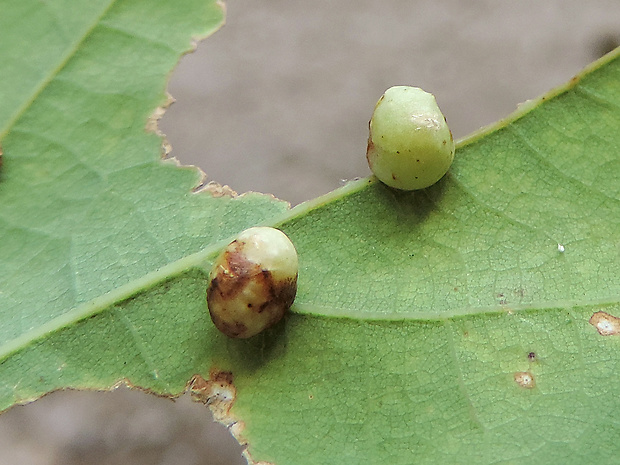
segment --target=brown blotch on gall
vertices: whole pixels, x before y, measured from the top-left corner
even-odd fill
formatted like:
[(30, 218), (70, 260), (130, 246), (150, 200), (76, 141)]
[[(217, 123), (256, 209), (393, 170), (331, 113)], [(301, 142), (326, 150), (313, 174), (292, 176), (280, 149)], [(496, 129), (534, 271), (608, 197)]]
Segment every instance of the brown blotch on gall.
[(531, 389), (535, 387), (535, 380), (533, 374), (529, 372), (516, 372), (514, 375), (514, 380), (521, 388)]
[(242, 337), (246, 333), (248, 329), (246, 325), (238, 321), (234, 322), (229, 322), (211, 312), (211, 316), (216, 327), (222, 332), (230, 337), (235, 338)]
[(616, 335), (620, 334), (620, 318), (614, 316), (602, 311), (600, 311), (593, 314), (589, 320), (589, 323), (596, 328), (600, 335), (605, 336)]
[(370, 153), (374, 151), (374, 144), (371, 139), (372, 138), (369, 138), (367, 148), (367, 159), (369, 166), (371, 169), (372, 171), (373, 163), (374, 163), (372, 159), (368, 156), (368, 153)]
[(293, 245), (283, 232), (272, 228), (258, 227), (243, 231), (238, 238), (230, 243), (216, 260), (210, 275), (211, 281), (207, 289), (207, 304), (212, 321), (218, 330), (232, 338), (249, 338), (280, 321), (294, 301), (297, 287), (297, 256)]

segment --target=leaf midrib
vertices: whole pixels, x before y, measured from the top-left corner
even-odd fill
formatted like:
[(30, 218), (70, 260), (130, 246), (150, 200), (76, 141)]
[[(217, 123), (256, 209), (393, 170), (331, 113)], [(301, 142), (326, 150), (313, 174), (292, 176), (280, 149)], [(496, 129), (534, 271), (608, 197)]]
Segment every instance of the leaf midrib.
[(370, 321), (444, 321), (459, 318), (487, 314), (504, 314), (525, 313), (533, 311), (565, 311), (578, 307), (594, 307), (598, 308), (609, 307), (620, 307), (620, 296), (610, 296), (597, 299), (554, 301), (538, 301), (525, 304), (508, 304), (488, 306), (465, 306), (436, 312), (413, 311), (386, 313), (354, 310), (347, 308), (321, 307), (315, 304), (295, 303), (293, 307), (294, 312), (299, 314), (323, 317), (343, 318)]

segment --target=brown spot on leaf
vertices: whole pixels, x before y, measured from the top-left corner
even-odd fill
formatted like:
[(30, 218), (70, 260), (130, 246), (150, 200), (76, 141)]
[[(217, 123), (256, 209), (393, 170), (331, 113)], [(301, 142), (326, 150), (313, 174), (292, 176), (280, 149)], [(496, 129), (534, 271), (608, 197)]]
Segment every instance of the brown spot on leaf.
[[(215, 420), (225, 425), (241, 446), (247, 446), (247, 439), (242, 435), (245, 428), (244, 422), (237, 420), (230, 412), (237, 395), (236, 388), (233, 382), (233, 374), (229, 371), (223, 371), (216, 369), (212, 369), (209, 374), (209, 378), (205, 379), (199, 374), (194, 375), (188, 384), (188, 390), (193, 400), (197, 402), (201, 402), (208, 406), (212, 412)], [(250, 465), (272, 465), (267, 462), (258, 462), (253, 460), (246, 447), (243, 454)]]
[(266, 462), (253, 460), (247, 449), (248, 441), (243, 435), (245, 424), (234, 417), (230, 412), (237, 395), (236, 388), (233, 382), (233, 376), (232, 372), (212, 369), (207, 380), (199, 374), (194, 375), (188, 384), (188, 390), (191, 396), (194, 401), (203, 403), (209, 407), (213, 414), (214, 419), (228, 427), (229, 431), (242, 446), (246, 447), (243, 454), (249, 464), (254, 465), (273, 465)]
[[(215, 419), (220, 422), (229, 417), (230, 409), (236, 399), (236, 389), (233, 383), (233, 376), (231, 372), (212, 369), (209, 375), (209, 379), (205, 379), (199, 374), (195, 375), (189, 382), (189, 391), (193, 401), (205, 403), (212, 411)], [(223, 423), (232, 423), (232, 421)]]
[(599, 333), (603, 336), (616, 335), (620, 334), (620, 318), (614, 316), (602, 311), (600, 311), (593, 314), (589, 320), (589, 323), (595, 327)]
[(535, 387), (535, 380), (533, 374), (529, 372), (516, 372), (514, 375), (514, 379), (517, 384), (522, 388), (531, 389)]

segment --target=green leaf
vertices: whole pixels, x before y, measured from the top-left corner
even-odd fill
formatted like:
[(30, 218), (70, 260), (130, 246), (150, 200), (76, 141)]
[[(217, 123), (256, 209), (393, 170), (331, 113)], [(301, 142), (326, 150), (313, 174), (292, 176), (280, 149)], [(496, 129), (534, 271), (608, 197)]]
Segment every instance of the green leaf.
[[(252, 195), (240, 201), (191, 192), (202, 180), (197, 169), (179, 169), (173, 161), (160, 162), (161, 138), (145, 129), (149, 116), (168, 101), (164, 91), (167, 74), (183, 53), (190, 49), (190, 39), (204, 35), (221, 24), (222, 10), (216, 3), (188, 2), (173, 6), (166, 2), (107, 2), (88, 14), (84, 13), (81, 27), (74, 26), (66, 51), (43, 69), (31, 72), (25, 63), (1, 85), (7, 95), (23, 73), (33, 84), (12, 111), (3, 130), (4, 165), (0, 185), (2, 242), (0, 246), (3, 307), (6, 319), (0, 327), (0, 340), (7, 341), (58, 316), (65, 314), (67, 310), (111, 292), (161, 267), (287, 207), (266, 196)], [(53, 15), (29, 15), (16, 31), (23, 35), (32, 30), (51, 30), (57, 21)]]
[[(167, 75), (183, 53), (192, 49), (192, 41), (213, 32), (223, 21), (221, 4), (196, 0), (173, 2), (164, 1), (98, 2), (73, 8), (75, 2), (55, 3), (42, 12), (38, 2), (24, 2), (8, 15), (0, 15), (5, 36), (0, 53), (11, 73), (2, 73), (2, 127), (3, 165), (0, 174), (0, 267), (1, 349), (4, 356), (26, 348), (50, 336), (51, 331), (70, 325), (91, 315), (102, 314), (114, 301), (126, 299), (153, 285), (162, 275), (168, 280), (171, 262), (184, 273), (183, 257), (198, 252), (259, 221), (285, 210), (288, 204), (261, 194), (250, 194), (237, 198), (210, 194), (219, 190), (208, 185), (197, 194), (203, 175), (195, 168), (179, 168), (173, 159), (161, 161), (162, 139), (149, 129), (161, 106), (170, 103), (165, 93)], [(69, 386), (64, 375), (54, 377), (48, 385), (42, 376), (26, 382), (29, 367), (41, 366), (43, 358), (34, 365), (16, 363), (14, 376), (3, 377), (6, 394), (1, 403), (3, 408), (60, 387)], [(32, 61), (26, 50), (43, 48), (42, 58)], [(72, 11), (70, 23), (59, 26), (64, 11)], [(95, 386), (104, 387), (100, 377), (89, 377)], [(118, 372), (110, 372), (110, 379), (125, 376)], [(124, 353), (117, 340), (118, 357)], [(8, 369), (11, 364), (7, 359), (2, 368)]]
[[(402, 193), (365, 178), (289, 211), (285, 203), (260, 194), (233, 197), (194, 192), (201, 179), (197, 171), (160, 160), (161, 139), (145, 128), (158, 106), (166, 105), (165, 78), (181, 54), (189, 50), (192, 38), (206, 35), (222, 22), (221, 8), (214, 2), (158, 0), (46, 6), (74, 13), (67, 23), (29, 1), (0, 19), (6, 38), (0, 45), (0, 56), (11, 72), (1, 74), (0, 129), (4, 154), (0, 182), (0, 409), (26, 402), (60, 387), (106, 389), (122, 381), (162, 395), (179, 396), (194, 376), (193, 390), (246, 440), (251, 458), (280, 464), (385, 463), (613, 463), (619, 451), (616, 412), (620, 405), (618, 337), (601, 335), (589, 318), (597, 312), (620, 316), (620, 133), (620, 52), (608, 56), (561, 89), (523, 106), (515, 115), (461, 142), (451, 171), (440, 183), (420, 192)], [(209, 264), (233, 234), (255, 223), (280, 226), (293, 240), (300, 255), (299, 295), (290, 317), (273, 329), (247, 341), (230, 340), (215, 330), (206, 311), (205, 294)], [(612, 329), (618, 324), (611, 316), (603, 318)], [(30, 48), (41, 56), (30, 63)]]

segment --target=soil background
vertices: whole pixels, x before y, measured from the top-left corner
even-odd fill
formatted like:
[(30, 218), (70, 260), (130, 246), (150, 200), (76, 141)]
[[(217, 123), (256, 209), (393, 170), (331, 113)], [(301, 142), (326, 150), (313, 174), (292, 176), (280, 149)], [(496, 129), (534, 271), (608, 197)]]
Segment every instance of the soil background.
[[(317, 0), (310, 2), (233, 0), (227, 4), (227, 25), (200, 45), (195, 53), (185, 56), (171, 76), (169, 91), (177, 101), (159, 123), (180, 162), (200, 166), (209, 178), (240, 192), (251, 191), (267, 192), (296, 204), (339, 187), (345, 180), (370, 174), (365, 159), (368, 121), (378, 97), (391, 85), (415, 85), (435, 94), (456, 139), (508, 115), (520, 103), (567, 81), (587, 64), (620, 44), (620, 2), (616, 0), (524, 0), (517, 2), (490, 0), (435, 0), (337, 1)], [(147, 464), (245, 464), (240, 448), (224, 427), (215, 423), (204, 405), (192, 403), (186, 396), (175, 402), (122, 388), (110, 393), (70, 392), (53, 393), (30, 405), (15, 407), (0, 416), (0, 465)]]

